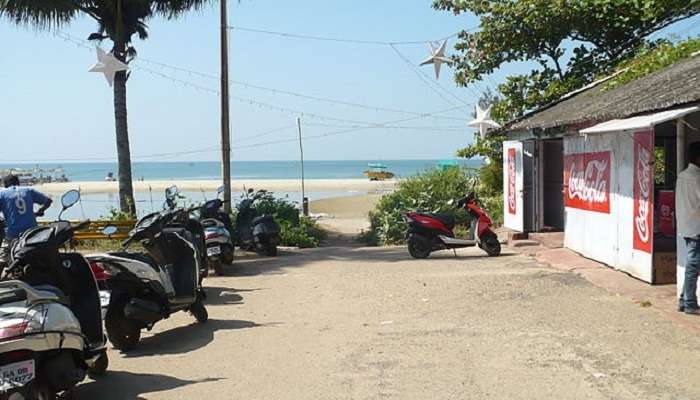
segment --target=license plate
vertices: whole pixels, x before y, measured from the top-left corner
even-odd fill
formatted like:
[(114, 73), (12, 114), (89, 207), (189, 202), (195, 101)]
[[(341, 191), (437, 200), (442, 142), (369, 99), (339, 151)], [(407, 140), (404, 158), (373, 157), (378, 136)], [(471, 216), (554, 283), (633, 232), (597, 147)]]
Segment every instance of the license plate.
[(208, 256), (212, 256), (221, 254), (221, 248), (217, 246), (215, 247), (211, 247), (207, 248), (207, 254)]
[(6, 391), (13, 388), (21, 387), (32, 381), (35, 377), (35, 360), (26, 360), (24, 361), (18, 362), (6, 365), (0, 367), (0, 392)]

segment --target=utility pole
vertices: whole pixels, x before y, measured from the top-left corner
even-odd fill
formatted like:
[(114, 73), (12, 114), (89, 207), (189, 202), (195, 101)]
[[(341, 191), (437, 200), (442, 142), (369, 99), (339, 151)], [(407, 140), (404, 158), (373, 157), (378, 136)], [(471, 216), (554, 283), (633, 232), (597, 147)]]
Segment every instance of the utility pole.
[(230, 169), (231, 163), (231, 156), (229, 116), (229, 91), (228, 68), (228, 34), (227, 11), (227, 0), (220, 0), (221, 38), (220, 42), (221, 46), (221, 145), (222, 175), (224, 191), (224, 206), (227, 213), (231, 213), (231, 173)]
[(308, 216), (309, 213), (308, 200), (305, 195), (305, 187), (304, 166), (304, 162), (303, 147), (302, 138), (301, 121), (298, 116), (297, 121), (299, 140), (300, 153), (301, 167), (301, 177), (302, 199), (302, 211), (304, 216)]

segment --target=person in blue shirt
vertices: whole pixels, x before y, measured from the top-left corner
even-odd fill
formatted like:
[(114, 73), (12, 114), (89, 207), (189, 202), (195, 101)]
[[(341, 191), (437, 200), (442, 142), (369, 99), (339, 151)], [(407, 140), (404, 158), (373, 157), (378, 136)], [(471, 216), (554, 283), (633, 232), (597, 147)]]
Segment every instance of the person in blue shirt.
[[(50, 198), (30, 187), (26, 187), (20, 186), (19, 178), (15, 175), (9, 175), (2, 179), (5, 189), (0, 192), (0, 211), (4, 215), (6, 230), (6, 240), (9, 242), (16, 240), (23, 233), (27, 230), (37, 226), (36, 216), (43, 216), (46, 209), (48, 209), (53, 202)], [(34, 208), (35, 204), (42, 206), (35, 213)]]

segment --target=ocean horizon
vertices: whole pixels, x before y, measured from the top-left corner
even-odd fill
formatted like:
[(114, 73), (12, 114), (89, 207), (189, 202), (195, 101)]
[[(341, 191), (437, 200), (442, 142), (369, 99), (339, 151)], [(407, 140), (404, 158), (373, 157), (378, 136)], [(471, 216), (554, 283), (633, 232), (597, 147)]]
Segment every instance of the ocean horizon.
[[(387, 166), (387, 170), (393, 172), (397, 178), (405, 178), (435, 167), (441, 160), (305, 160), (304, 165), (304, 174), (306, 179), (362, 179), (369, 163), (380, 163)], [(186, 162), (169, 161), (165, 162), (132, 162), (132, 175), (134, 180), (212, 180), (219, 179), (221, 175), (221, 163), (213, 161), (196, 161)], [(38, 169), (34, 174), (40, 174), (39, 170), (49, 170), (61, 168), (63, 173), (72, 182), (102, 181), (111, 172), (116, 176), (117, 164), (113, 162), (89, 163), (72, 162), (70, 163), (0, 163), (0, 169), (20, 168), (26, 170)], [(297, 179), (301, 177), (301, 165), (299, 161), (232, 161), (231, 166), (232, 179), (258, 180), (275, 179)], [(448, 159), (468, 168), (478, 168), (484, 164), (482, 160)]]

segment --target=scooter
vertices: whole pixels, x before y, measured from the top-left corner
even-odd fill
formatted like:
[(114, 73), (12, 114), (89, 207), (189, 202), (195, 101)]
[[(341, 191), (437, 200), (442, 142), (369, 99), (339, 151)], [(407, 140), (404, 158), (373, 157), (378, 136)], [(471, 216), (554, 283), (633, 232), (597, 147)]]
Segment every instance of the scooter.
[[(104, 374), (108, 366), (108, 358), (100, 314), (100, 302), (94, 277), (85, 258), (79, 253), (59, 252), (73, 237), (74, 232), (88, 226), (89, 220), (73, 227), (68, 221), (61, 221), (59, 216), (58, 221), (46, 226), (32, 229), (22, 234), (11, 250), (11, 264), (4, 272), (0, 287), (0, 399), (55, 399), (57, 394), (63, 392), (68, 393), (88, 375), (94, 377)], [(63, 209), (61, 213), (79, 201), (80, 192), (72, 190), (62, 196)]]
[(254, 251), (262, 255), (273, 256), (277, 256), (277, 247), (280, 237), (280, 227), (271, 215), (267, 215), (257, 216), (257, 212), (254, 206), (255, 201), (263, 197), (267, 192), (263, 190), (255, 192), (252, 188), (245, 192), (245, 197), (237, 206), (238, 213), (236, 219), (236, 242), (243, 250), (250, 251)]
[[(151, 330), (156, 323), (179, 311), (189, 311), (200, 324), (208, 320), (208, 313), (204, 305), (205, 294), (201, 286), (200, 271), (202, 267), (191, 231), (175, 222), (182, 216), (183, 210), (174, 210), (150, 214), (140, 219), (123, 245), (123, 251), (88, 256), (89, 260), (107, 272), (110, 276), (106, 283), (111, 295), (105, 318), (107, 336), (114, 347), (124, 352), (132, 350), (139, 342), (142, 329)], [(146, 249), (147, 253), (127, 252), (128, 246), (134, 242), (139, 242)], [(102, 231), (106, 236), (116, 232), (116, 227), (107, 227)], [(189, 213), (192, 209), (183, 211)]]
[[(209, 265), (212, 266), (217, 275), (224, 275), (223, 265), (229, 265), (233, 263), (234, 255), (234, 247), (232, 237), (230, 231), (231, 225), (229, 216), (221, 210), (224, 202), (218, 199), (209, 200), (204, 203), (199, 211), (200, 221), (204, 229), (204, 234), (207, 256)], [(219, 193), (223, 192), (220, 188)]]
[(200, 209), (199, 207), (189, 208), (178, 207), (177, 199), (185, 198), (179, 192), (177, 186), (173, 185), (165, 190), (165, 199), (164, 209), (174, 213), (175, 215), (168, 224), (168, 227), (183, 227), (191, 233), (200, 264), (200, 274), (199, 279), (201, 284), (204, 278), (208, 276), (209, 269), (204, 229), (202, 225), (198, 219), (191, 216), (192, 212)]
[(466, 239), (456, 238), (453, 231), (456, 224), (454, 215), (444, 214), (409, 212), (404, 214), (404, 219), (408, 225), (408, 249), (411, 256), (420, 259), (426, 259), (432, 251), (472, 247), (478, 246), (490, 256), (498, 256), (501, 252), (501, 246), (496, 234), (491, 229), (492, 221), (486, 212), (479, 207), (474, 194), (470, 194), (456, 202), (456, 209), (465, 208), (470, 216), (470, 236), (474, 239)]

